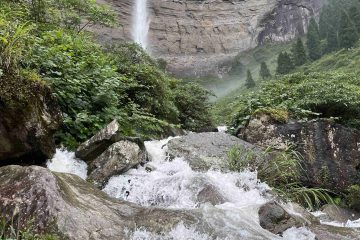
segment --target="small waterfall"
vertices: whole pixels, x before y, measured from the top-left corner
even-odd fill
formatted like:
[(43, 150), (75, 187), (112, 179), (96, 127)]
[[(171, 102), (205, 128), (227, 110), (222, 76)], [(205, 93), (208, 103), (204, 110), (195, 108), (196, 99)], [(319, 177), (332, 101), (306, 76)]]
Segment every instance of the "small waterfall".
[(147, 38), (148, 34), (150, 21), (149, 22), (149, 17), (147, 5), (147, 0), (135, 0), (135, 4), (133, 14), (133, 20), (132, 35), (134, 42), (140, 44), (145, 50), (148, 46)]

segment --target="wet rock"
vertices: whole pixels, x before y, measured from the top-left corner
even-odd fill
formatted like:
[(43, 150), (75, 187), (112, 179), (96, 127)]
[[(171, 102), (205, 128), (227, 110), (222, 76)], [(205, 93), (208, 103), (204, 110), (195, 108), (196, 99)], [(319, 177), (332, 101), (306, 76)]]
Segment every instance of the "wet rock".
[(132, 141), (138, 143), (143, 150), (143, 142), (138, 138), (132, 138), (123, 136), (118, 122), (114, 120), (103, 129), (96, 134), (91, 138), (80, 145), (76, 151), (75, 156), (85, 161), (91, 161), (102, 154), (110, 145), (119, 141), (123, 140)]
[(339, 206), (332, 204), (328, 204), (324, 206), (321, 208), (322, 212), (326, 214), (321, 220), (330, 221), (334, 221), (342, 223), (346, 223), (349, 220), (353, 221), (356, 220), (360, 219), (360, 213), (347, 209), (339, 207)]
[(360, 235), (360, 230), (358, 229), (352, 229), (348, 228), (336, 227), (327, 225), (323, 225), (317, 224), (319, 225), (313, 225), (309, 226), (309, 229), (316, 235), (316, 239), (319, 240), (358, 240)]
[(111, 198), (103, 192), (99, 190), (89, 183), (74, 175), (59, 173), (52, 173), (47, 169), (35, 166), (27, 167), (16, 166), (12, 165), (0, 168), (0, 213), (2, 217), (10, 221), (19, 222), (19, 227), (24, 226), (30, 222), (35, 226), (38, 232), (45, 231), (50, 228), (60, 233), (65, 239), (76, 240), (80, 239), (87, 240), (93, 239), (102, 240), (130, 239), (127, 233), (132, 231), (136, 228), (146, 228), (147, 231), (162, 232), (168, 231), (181, 222), (188, 226), (195, 225), (202, 229), (206, 229), (206, 225), (201, 219), (201, 215), (195, 211), (169, 210), (139, 207), (137, 205)]
[(174, 157), (183, 157), (190, 165), (193, 170), (198, 171), (205, 171), (210, 169), (229, 170), (228, 157), (228, 153), (232, 147), (239, 146), (247, 150), (256, 152), (259, 151), (256, 147), (238, 138), (225, 133), (213, 132), (211, 133), (191, 133), (185, 136), (171, 140), (168, 144), (168, 153)]
[(219, 191), (217, 188), (211, 185), (205, 185), (205, 187), (198, 193), (197, 197), (197, 201), (200, 203), (210, 203), (213, 205), (217, 205), (226, 202), (226, 200)]
[[(51, 90), (47, 87), (35, 82), (31, 83), (25, 82), (28, 91), (35, 91), (36, 95), (29, 95), (26, 102), (17, 102), (17, 96), (12, 97), (11, 101), (3, 99), (3, 95), (0, 96), (0, 166), (10, 164), (41, 164), (54, 155), (56, 147), (53, 138), (54, 132), (58, 129), (61, 124), (62, 120), (61, 112), (56, 100), (53, 96)], [(1, 78), (0, 84), (2, 89), (0, 92), (4, 91), (8, 88), (13, 91), (17, 86), (7, 86)], [(19, 79), (16, 84), (20, 84), (22, 80)], [(8, 91), (6, 94), (10, 94)]]
[(263, 228), (275, 234), (279, 234), (290, 228), (295, 226), (297, 227), (301, 226), (302, 223), (292, 216), (287, 212), (281, 206), (275, 202), (270, 202), (260, 207), (259, 211), (260, 225)]
[(327, 188), (340, 192), (355, 183), (359, 181), (360, 157), (360, 131), (342, 126), (342, 125), (334, 123), (332, 119), (322, 119), (304, 122), (300, 121), (293, 121), (285, 124), (275, 123), (266, 116), (258, 116), (249, 122), (248, 126), (243, 130), (239, 136), (246, 141), (262, 147), (273, 146), (278, 149), (283, 149), (289, 144), (293, 145), (296, 151), (304, 157), (303, 166), (307, 176), (303, 176), (303, 184), (318, 187)]
[(125, 172), (131, 168), (136, 166), (145, 161), (145, 153), (136, 143), (128, 141), (120, 141), (113, 144), (109, 147), (99, 156), (95, 160), (91, 161), (90, 168), (90, 173), (88, 177), (88, 181), (92, 182), (99, 187), (103, 187), (112, 176), (121, 174)]

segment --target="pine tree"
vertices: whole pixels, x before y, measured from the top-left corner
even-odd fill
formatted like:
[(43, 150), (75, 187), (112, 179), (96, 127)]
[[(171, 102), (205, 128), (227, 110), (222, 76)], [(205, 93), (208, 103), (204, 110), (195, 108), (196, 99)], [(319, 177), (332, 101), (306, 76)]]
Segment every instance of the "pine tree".
[(329, 25), (330, 7), (329, 5), (325, 5), (322, 9), (320, 14), (319, 23), (319, 31), (320, 39), (326, 39), (329, 31), (329, 29), (331, 26)]
[(314, 18), (311, 18), (308, 29), (307, 38), (307, 46), (309, 57), (310, 59), (315, 60), (319, 59), (321, 56), (322, 55), (321, 50), (321, 45), (319, 31), (318, 26)]
[(255, 82), (252, 77), (252, 75), (250, 71), (251, 70), (247, 70), (247, 77), (245, 85), (247, 88), (252, 88), (256, 86)]
[(330, 31), (328, 32), (326, 40), (327, 40), (326, 45), (326, 52), (331, 52), (335, 51), (339, 49), (339, 44), (338, 35), (337, 31)]
[(295, 44), (293, 46), (291, 52), (292, 50), (292, 59), (295, 66), (300, 66), (306, 63), (307, 59), (306, 51), (303, 43), (301, 39), (299, 38)]
[(358, 39), (358, 36), (357, 31), (354, 24), (350, 19), (346, 12), (343, 12), (341, 17), (339, 33), (339, 39), (340, 47), (343, 48), (351, 48), (354, 46)]
[(278, 57), (278, 64), (276, 72), (279, 74), (287, 74), (291, 72), (294, 68), (294, 66), (290, 57), (288, 53), (286, 52), (281, 52)]
[(263, 80), (271, 78), (271, 75), (270, 70), (269, 70), (267, 65), (266, 62), (262, 61), (264, 62), (261, 62), (260, 72), (259, 74), (260, 76)]
[(360, 34), (360, 13), (357, 7), (356, 6), (352, 6), (349, 10), (349, 18), (353, 23), (354, 24), (358, 34)]

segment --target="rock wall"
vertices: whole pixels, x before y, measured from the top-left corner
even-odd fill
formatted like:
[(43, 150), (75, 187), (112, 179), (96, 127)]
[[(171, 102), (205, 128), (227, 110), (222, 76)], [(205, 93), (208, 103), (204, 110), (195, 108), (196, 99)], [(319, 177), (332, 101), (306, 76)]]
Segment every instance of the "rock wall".
[[(191, 0), (148, 0), (151, 17), (149, 37), (150, 45), (149, 49), (153, 56), (167, 60), (169, 70), (177, 75), (186, 76), (200, 76), (221, 73), (228, 70), (227, 66), (239, 52), (248, 50), (268, 41), (286, 41), (306, 32), (307, 24), (310, 17), (318, 14), (324, 0)], [(110, 3), (119, 14), (120, 26), (115, 29), (96, 29), (102, 40), (129, 40), (131, 36), (131, 28), (133, 0), (100, 0)]]

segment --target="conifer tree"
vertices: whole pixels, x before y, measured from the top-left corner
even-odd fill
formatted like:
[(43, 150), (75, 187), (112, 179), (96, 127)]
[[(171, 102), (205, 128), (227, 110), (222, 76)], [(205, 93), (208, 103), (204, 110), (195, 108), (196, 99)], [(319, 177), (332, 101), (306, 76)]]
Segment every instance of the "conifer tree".
[(252, 88), (256, 86), (255, 82), (252, 77), (252, 75), (250, 71), (251, 70), (247, 70), (247, 77), (245, 85), (247, 88)]
[(292, 54), (293, 64), (296, 66), (300, 66), (306, 63), (307, 57), (305, 48), (303, 43), (301, 39), (299, 38), (295, 44), (293, 45), (292, 50)]
[(354, 24), (358, 34), (360, 34), (360, 13), (357, 7), (356, 6), (352, 6), (349, 10), (349, 17), (350, 19), (353, 23)]
[(281, 52), (278, 57), (278, 64), (276, 72), (279, 74), (287, 74), (291, 72), (294, 68), (294, 66), (290, 57), (288, 53), (286, 52)]
[(264, 62), (261, 62), (260, 72), (259, 74), (260, 76), (263, 80), (271, 78), (271, 75), (270, 70), (269, 70), (267, 65), (266, 62), (262, 61)]
[(319, 31), (318, 26), (314, 18), (311, 18), (308, 29), (307, 38), (307, 46), (309, 57), (310, 59), (315, 60), (316, 60), (320, 58), (322, 54), (321, 49), (321, 45)]
[(329, 5), (325, 5), (322, 9), (320, 14), (319, 23), (319, 31), (320, 39), (326, 39), (329, 31), (330, 30), (329, 28), (331, 27), (329, 23), (330, 7)]
[(358, 39), (358, 34), (354, 24), (350, 19), (347, 13), (344, 11), (342, 14), (340, 22), (339, 35), (339, 43), (341, 48), (351, 48), (354, 46)]
[(329, 31), (326, 38), (326, 52), (332, 52), (338, 49), (340, 49), (339, 48), (338, 31)]

